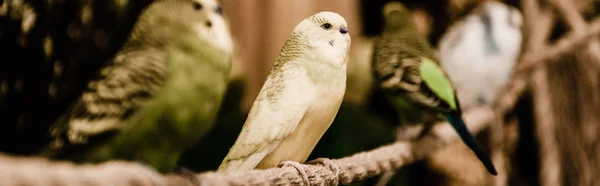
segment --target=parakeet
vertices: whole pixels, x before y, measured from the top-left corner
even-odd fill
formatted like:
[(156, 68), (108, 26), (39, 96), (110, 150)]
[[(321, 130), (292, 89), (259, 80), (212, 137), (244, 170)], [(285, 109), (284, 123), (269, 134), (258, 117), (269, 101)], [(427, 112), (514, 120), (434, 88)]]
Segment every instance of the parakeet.
[(487, 1), (475, 9), (473, 13), (467, 16), (450, 27), (448, 32), (443, 35), (440, 41), (439, 50), (443, 68), (454, 84), (463, 109), (467, 109), (480, 105), (490, 105), (495, 103), (498, 93), (509, 79), (514, 65), (518, 59), (520, 54), (522, 38), (521, 25), (522, 27), (522, 16), (519, 10), (503, 3), (495, 1)]
[(488, 155), (477, 143), (468, 130), (463, 120), (459, 102), (455, 95), (455, 91), (450, 81), (438, 63), (438, 59), (434, 56), (434, 52), (429, 44), (417, 31), (411, 19), (409, 10), (402, 4), (398, 2), (391, 2), (383, 6), (385, 24), (382, 34), (374, 41), (373, 62), (374, 79), (387, 98), (394, 106), (399, 113), (401, 123), (424, 123), (429, 126), (441, 119), (447, 119), (467, 146), (472, 149), (491, 174), (496, 175), (496, 171)]
[(304, 162), (332, 122), (338, 111), (345, 93), (346, 81), (346, 70), (351, 40), (345, 19), (337, 13), (324, 11), (308, 17), (299, 23), (285, 42), (273, 67), (250, 110), (248, 117), (239, 136), (217, 171), (239, 171), (250, 170), (255, 168), (264, 169), (278, 166), (280, 162), (285, 161), (282, 165), (301, 166), (297, 162)]
[(156, 0), (143, 10), (123, 47), (109, 63), (101, 69), (99, 78), (90, 82), (79, 99), (51, 126), (50, 133), (52, 140), (49, 146), (42, 154), (54, 159), (65, 159), (77, 162), (99, 162), (116, 159), (137, 161), (147, 164), (161, 172), (166, 172), (175, 170), (178, 156), (202, 137), (205, 132), (210, 129), (224, 93), (231, 65), (232, 43), (227, 23), (218, 4), (213, 0)]

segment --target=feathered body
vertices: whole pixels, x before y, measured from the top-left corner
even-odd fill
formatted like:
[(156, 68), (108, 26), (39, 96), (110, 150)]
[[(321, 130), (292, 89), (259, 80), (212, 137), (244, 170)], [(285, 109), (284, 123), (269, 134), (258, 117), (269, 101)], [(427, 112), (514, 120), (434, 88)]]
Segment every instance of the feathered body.
[(498, 93), (509, 79), (514, 65), (518, 59), (521, 50), (522, 32), (521, 34), (522, 18), (520, 11), (503, 3), (494, 1), (484, 3), (471, 14), (451, 26), (448, 32), (443, 35), (440, 41), (439, 49), (443, 67), (454, 84), (463, 109), (467, 109), (480, 105), (490, 105), (495, 103)]
[(225, 90), (225, 86), (230, 67), (231, 50), (232, 46), (227, 24), (220, 14), (220, 8), (214, 0), (157, 0), (151, 4), (142, 12), (127, 41), (112, 61), (102, 68), (98, 78), (90, 82), (82, 95), (50, 129), (52, 142), (43, 154), (55, 159), (66, 159), (78, 162), (97, 162), (115, 159), (135, 160), (144, 162), (163, 172), (172, 170), (179, 155), (199, 139), (212, 125), (212, 121)]
[(409, 10), (398, 2), (390, 2), (384, 6), (385, 27), (382, 34), (374, 41), (373, 64), (374, 75), (378, 85), (399, 113), (401, 123), (408, 123), (413, 124), (420, 123), (431, 124), (442, 119), (447, 119), (458, 133), (468, 147), (471, 148), (492, 174), (497, 174), (488, 156), (485, 152), (477, 143), (466, 127), (463, 120), (459, 102), (455, 95), (455, 91), (446, 75), (439, 65), (439, 61), (434, 55), (433, 49), (423, 37), (419, 35), (411, 19)]
[[(380, 36), (375, 38), (373, 57), (372, 61), (375, 79), (380, 82), (379, 86), (389, 95), (393, 98), (394, 105), (404, 113), (399, 116), (402, 123), (416, 123), (437, 121), (436, 111), (432, 111), (427, 108), (437, 108), (439, 104), (442, 109), (449, 110), (449, 106), (436, 97), (423, 82), (419, 72), (419, 66), (421, 63), (421, 57), (426, 57), (435, 61), (437, 59), (430, 45), (416, 30), (416, 26), (410, 21), (410, 17), (405, 17), (401, 18), (397, 15), (388, 20), (387, 26), (383, 31)], [(396, 97), (394, 92), (402, 90), (405, 96)], [(391, 12), (395, 15), (401, 12)]]
[[(277, 59), (250, 111), (248, 117), (238, 138), (217, 171), (240, 171), (276, 167), (281, 161), (291, 161), (304, 162), (334, 119), (341, 104), (344, 95), (346, 84), (346, 66), (350, 41), (345, 20), (336, 13), (328, 12), (321, 12), (302, 21), (294, 30), (285, 42)], [(345, 33), (339, 31), (345, 29)]]

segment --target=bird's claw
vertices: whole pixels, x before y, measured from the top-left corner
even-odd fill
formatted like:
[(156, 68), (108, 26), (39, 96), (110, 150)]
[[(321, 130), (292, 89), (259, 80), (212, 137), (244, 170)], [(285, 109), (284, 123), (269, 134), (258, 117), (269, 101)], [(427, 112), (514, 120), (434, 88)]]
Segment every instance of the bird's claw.
[(186, 178), (187, 179), (193, 183), (194, 185), (199, 186), (201, 185), (199, 180), (195, 173), (186, 168), (182, 167), (176, 167), (175, 170), (176, 173), (182, 177)]
[(294, 161), (283, 161), (278, 164), (279, 169), (280, 168), (285, 167), (287, 166), (295, 168), (300, 174), (305, 185), (310, 185), (310, 182), (308, 178), (308, 173), (312, 173), (312, 171), (306, 166)]
[(308, 162), (307, 163), (313, 164), (320, 163), (332, 170), (333, 174), (334, 172), (335, 177), (339, 177), (340, 172), (340, 168), (338, 165), (328, 158), (319, 158), (312, 160)]

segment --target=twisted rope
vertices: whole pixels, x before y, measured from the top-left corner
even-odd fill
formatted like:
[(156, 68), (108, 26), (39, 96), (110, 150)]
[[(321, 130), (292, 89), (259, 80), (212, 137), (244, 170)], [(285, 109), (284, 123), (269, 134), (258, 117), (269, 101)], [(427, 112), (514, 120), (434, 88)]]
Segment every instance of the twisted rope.
[[(175, 175), (161, 175), (149, 168), (135, 163), (116, 161), (93, 165), (78, 165), (66, 162), (53, 162), (42, 158), (32, 157), (15, 157), (0, 154), (0, 185), (63, 186), (86, 185), (112, 185), (116, 186), (123, 185), (149, 186), (178, 185), (183, 186), (194, 185), (190, 181)], [(348, 184), (355, 181), (378, 175), (386, 171), (394, 170), (418, 160), (447, 145), (458, 141), (458, 137), (450, 126), (446, 124), (438, 124), (432, 130), (430, 134), (418, 141), (412, 142), (397, 142), (366, 152), (361, 152), (349, 157), (332, 160), (341, 170), (339, 176), (335, 176), (333, 171), (321, 165), (307, 165), (312, 172), (309, 176), (310, 185), (329, 185)], [(526, 72), (550, 58), (554, 58), (569, 52), (600, 34), (600, 17), (588, 24), (585, 33), (573, 33), (563, 38), (551, 47), (538, 49), (530, 57), (525, 56), (516, 71), (516, 75), (500, 98), (499, 103), (495, 108), (497, 114), (502, 114), (512, 109), (517, 100), (527, 87), (529, 77)], [(303, 181), (296, 169), (289, 167), (243, 172), (220, 173), (212, 172), (202, 173), (198, 175), (202, 185), (304, 185)], [(468, 126), (474, 134), (486, 127), (494, 120), (495, 114), (490, 108), (484, 107), (467, 112), (465, 116)], [(564, 10), (564, 14), (573, 15), (568, 10)], [(580, 28), (579, 23), (571, 26)]]
[(0, 155), (0, 185), (54, 186), (52, 185), (69, 186), (87, 185), (91, 186), (108, 185), (165, 185), (163, 178), (151, 169), (138, 164), (119, 161), (113, 161), (98, 165), (76, 165), (72, 163), (64, 162), (53, 162), (42, 158), (20, 157), (14, 157), (6, 155)]
[[(54, 162), (34, 157), (13, 157), (6, 155), (0, 155), (0, 185), (25, 185), (38, 186), (112, 185), (116, 186), (123, 185), (149, 186), (176, 185), (184, 186), (193, 185), (190, 181), (175, 175), (166, 175), (162, 176), (149, 168), (138, 164), (120, 161), (115, 161), (94, 165), (77, 165), (66, 162)], [(333, 160), (336, 165), (340, 167), (341, 171), (338, 178), (334, 175), (333, 171), (321, 165), (307, 165), (312, 172), (309, 176), (310, 185), (331, 185), (346, 184), (359, 180), (378, 175), (386, 171), (394, 170), (418, 160), (447, 145), (458, 141), (458, 137), (450, 126), (446, 124), (438, 124), (432, 130), (430, 134), (415, 142), (397, 142), (366, 152), (362, 152), (349, 157)], [(290, 167), (265, 169), (245, 172), (218, 173), (214, 172), (202, 173), (198, 175), (203, 185), (304, 185), (303, 181), (296, 169)], [(491, 108), (484, 107), (469, 111), (464, 115), (471, 132), (475, 133), (488, 126), (490, 121), (494, 121), (495, 115)], [(600, 28), (600, 18), (590, 24), (586, 33), (561, 40), (550, 51), (559, 50), (556, 48), (571, 49), (575, 47), (564, 47), (564, 45), (574, 46), (585, 42), (585, 38), (591, 37), (598, 32), (595, 28)], [(510, 90), (525, 88), (526, 84), (512, 83), (508, 90), (503, 96), (504, 100), (512, 96), (514, 100), (520, 93), (512, 95)], [(513, 103), (505, 106), (512, 107), (514, 101)]]
[[(13, 157), (6, 155), (0, 155), (0, 185), (60, 186), (90, 185), (94, 186), (107, 185), (115, 186), (124, 185), (149, 186), (176, 185), (183, 186), (194, 185), (190, 181), (175, 175), (168, 175), (162, 176), (149, 168), (135, 163), (116, 161), (93, 165), (77, 165), (66, 162), (54, 162), (38, 157)], [(340, 169), (340, 175), (335, 177), (334, 171), (320, 164), (306, 166), (313, 172), (308, 175), (311, 185), (329, 185), (348, 184), (355, 181), (378, 175), (383, 172), (397, 169), (416, 160), (423, 158), (429, 154), (451, 143), (457, 142), (459, 138), (447, 122), (443, 122), (433, 127), (430, 134), (415, 142), (397, 142), (377, 148), (368, 152), (362, 152), (346, 158), (332, 160)], [(254, 170), (246, 172), (234, 172), (226, 173), (206, 172), (198, 175), (202, 185), (230, 185), (234, 186), (241, 185), (304, 185), (303, 181), (296, 169), (289, 167)], [(472, 132), (476, 133), (487, 126), (494, 116), (492, 108), (483, 107), (471, 111), (465, 114), (465, 118)]]

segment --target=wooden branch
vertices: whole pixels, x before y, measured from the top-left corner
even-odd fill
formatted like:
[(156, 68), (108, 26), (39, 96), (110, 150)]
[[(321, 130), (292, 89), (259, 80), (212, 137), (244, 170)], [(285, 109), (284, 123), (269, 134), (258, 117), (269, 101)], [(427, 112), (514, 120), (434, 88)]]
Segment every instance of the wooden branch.
[[(550, 1), (562, 16), (563, 20), (568, 24), (573, 34), (581, 35), (584, 34), (588, 26), (583, 17), (579, 12), (579, 8), (589, 4), (589, 2), (580, 0), (574, 3), (570, 1), (562, 0), (552, 0)], [(598, 53), (600, 50), (600, 42), (597, 37), (592, 37), (594, 38), (589, 38), (590, 42), (588, 42), (587, 50), (591, 52), (594, 57), (600, 57)], [(594, 64), (596, 68), (600, 67), (600, 64)]]
[[(80, 185), (109, 185), (113, 186), (124, 185), (172, 185), (189, 186), (193, 185), (189, 180), (173, 175), (162, 176), (148, 168), (134, 163), (116, 161), (95, 165), (76, 165), (65, 162), (53, 162), (40, 158), (11, 157), (6, 155), (0, 155), (0, 185), (28, 185), (33, 186), (42, 185), (46, 186), (59, 185), (63, 186)], [(420, 159), (449, 144), (459, 142), (459, 137), (446, 121), (433, 127), (430, 134), (415, 142), (397, 142), (377, 148), (368, 152), (362, 152), (342, 159), (332, 160), (341, 170), (339, 176), (334, 175), (331, 170), (321, 165), (307, 165), (314, 174), (309, 175), (311, 185), (331, 185), (346, 184), (380, 174), (386, 171), (394, 170)], [(254, 170), (246, 172), (238, 172), (222, 173), (212, 172), (202, 173), (198, 176), (203, 185), (302, 185), (303, 181), (296, 169), (288, 167), (263, 170)], [(466, 113), (464, 117), (472, 133), (476, 133), (486, 127), (494, 118), (494, 114), (490, 107), (482, 107)]]
[[(576, 51), (589, 48), (582, 45), (596, 41), (597, 35), (600, 34), (600, 18), (597, 18), (588, 25), (579, 13), (582, 8), (583, 3), (579, 1), (574, 3), (561, 0), (551, 0), (550, 2), (555, 6), (557, 11), (569, 26), (572, 30), (557, 42), (551, 46), (546, 46), (543, 42), (539, 42), (541, 38), (529, 38), (525, 51), (521, 59), (514, 71), (513, 78), (501, 95), (495, 107), (497, 112), (501, 118), (514, 107), (522, 93), (531, 85), (535, 95), (534, 99), (535, 105), (536, 128), (535, 133), (536, 137), (540, 143), (541, 158), (540, 167), (541, 172), (539, 177), (540, 185), (562, 185), (561, 176), (563, 173), (561, 167), (555, 134), (554, 121), (550, 120), (548, 116), (552, 116), (551, 110), (549, 90), (547, 76), (545, 69), (545, 62), (561, 61), (551, 59), (558, 58)], [(537, 3), (532, 0), (522, 0), (524, 8), (537, 7)], [(534, 30), (525, 31), (531, 37), (535, 37), (545, 31), (537, 28), (538, 33)], [(531, 21), (529, 24), (534, 24), (539, 18), (524, 19)], [(514, 144), (506, 144), (509, 151), (514, 148)], [(552, 27), (547, 27), (548, 34)], [(538, 14), (528, 13), (534, 17)]]
[(551, 10), (547, 8), (542, 8), (537, 4), (536, 0), (521, 0), (521, 6), (523, 7), (524, 25), (524, 38), (526, 39), (523, 46), (523, 53), (525, 54), (536, 51), (546, 45), (547, 38), (551, 35), (551, 29), (554, 24), (554, 18), (555, 16)]
[(549, 48), (543, 49), (533, 54), (531, 54), (525, 57), (524, 61), (518, 64), (515, 70), (516, 72), (523, 71), (520, 73), (528, 73), (532, 68), (548, 59), (552, 59), (573, 51), (583, 44), (587, 43), (591, 39), (595, 37), (600, 34), (600, 18), (595, 18), (590, 24), (587, 29), (585, 33), (581, 34), (577, 34), (572, 32), (566, 36), (562, 38), (551, 47)]
[(556, 128), (553, 120), (548, 116), (553, 116), (550, 92), (549, 83), (547, 77), (547, 71), (545, 66), (541, 66), (534, 71), (532, 75), (533, 86), (533, 90), (535, 93), (534, 102), (536, 125), (535, 135), (540, 145), (540, 185), (549, 186), (557, 186), (562, 185), (561, 178), (560, 164), (558, 144), (554, 136), (555, 133), (554, 129)]
[[(505, 136), (504, 137), (505, 129), (504, 117), (515, 105), (521, 96), (527, 89), (529, 77), (523, 74), (518, 71), (514, 70), (512, 79), (502, 91), (499, 95), (498, 99), (495, 105), (495, 111), (497, 118), (491, 128), (491, 138), (490, 142), (491, 150), (491, 157), (500, 175), (493, 178), (493, 185), (498, 186), (504, 186), (508, 184), (508, 164), (505, 150), (507, 147)], [(552, 11), (546, 8), (542, 8), (536, 0), (522, 0), (521, 3), (524, 21), (523, 32), (524, 40), (522, 46), (522, 55), (517, 66), (527, 62), (529, 55), (546, 46), (546, 39), (550, 36), (552, 28), (554, 24), (554, 15)]]
[(505, 150), (506, 148), (506, 140), (504, 135), (505, 133), (505, 125), (503, 121), (503, 117), (496, 116), (490, 127), (490, 135), (491, 141), (490, 139), (491, 155), (491, 159), (494, 164), (497, 171), (498, 171), (498, 175), (490, 178), (493, 180), (492, 182), (488, 181), (488, 185), (501, 186), (508, 186), (508, 171), (506, 166), (507, 164), (507, 159)]
[(526, 91), (529, 79), (529, 75), (532, 69), (548, 60), (562, 56), (578, 48), (582, 44), (586, 43), (591, 38), (595, 37), (600, 34), (600, 18), (596, 18), (589, 24), (588, 28), (584, 34), (577, 34), (571, 33), (562, 38), (551, 47), (547, 47), (532, 54), (525, 54), (515, 68), (513, 78), (510, 83), (506, 86), (501, 94), (495, 107), (496, 112), (502, 115), (513, 108), (521, 94)]
[(525, 40), (522, 46), (522, 55), (520, 60), (513, 71), (513, 75), (512, 79), (505, 87), (500, 94), (495, 106), (495, 110), (500, 116), (504, 116), (506, 112), (512, 110), (522, 93), (526, 91), (528, 84), (528, 76), (519, 71), (520, 66), (529, 65), (533, 53), (543, 46), (545, 41), (548, 36), (553, 25), (553, 14), (549, 11), (542, 12), (536, 0), (522, 0), (521, 3), (524, 20), (524, 30), (523, 32)]
[(554, 6), (557, 11), (561, 16), (561, 17), (567, 24), (570, 28), (571, 31), (575, 34), (581, 34), (585, 33), (585, 28), (586, 30), (587, 24), (583, 17), (577, 9), (575, 5), (572, 1), (568, 0), (550, 0), (549, 2)]

